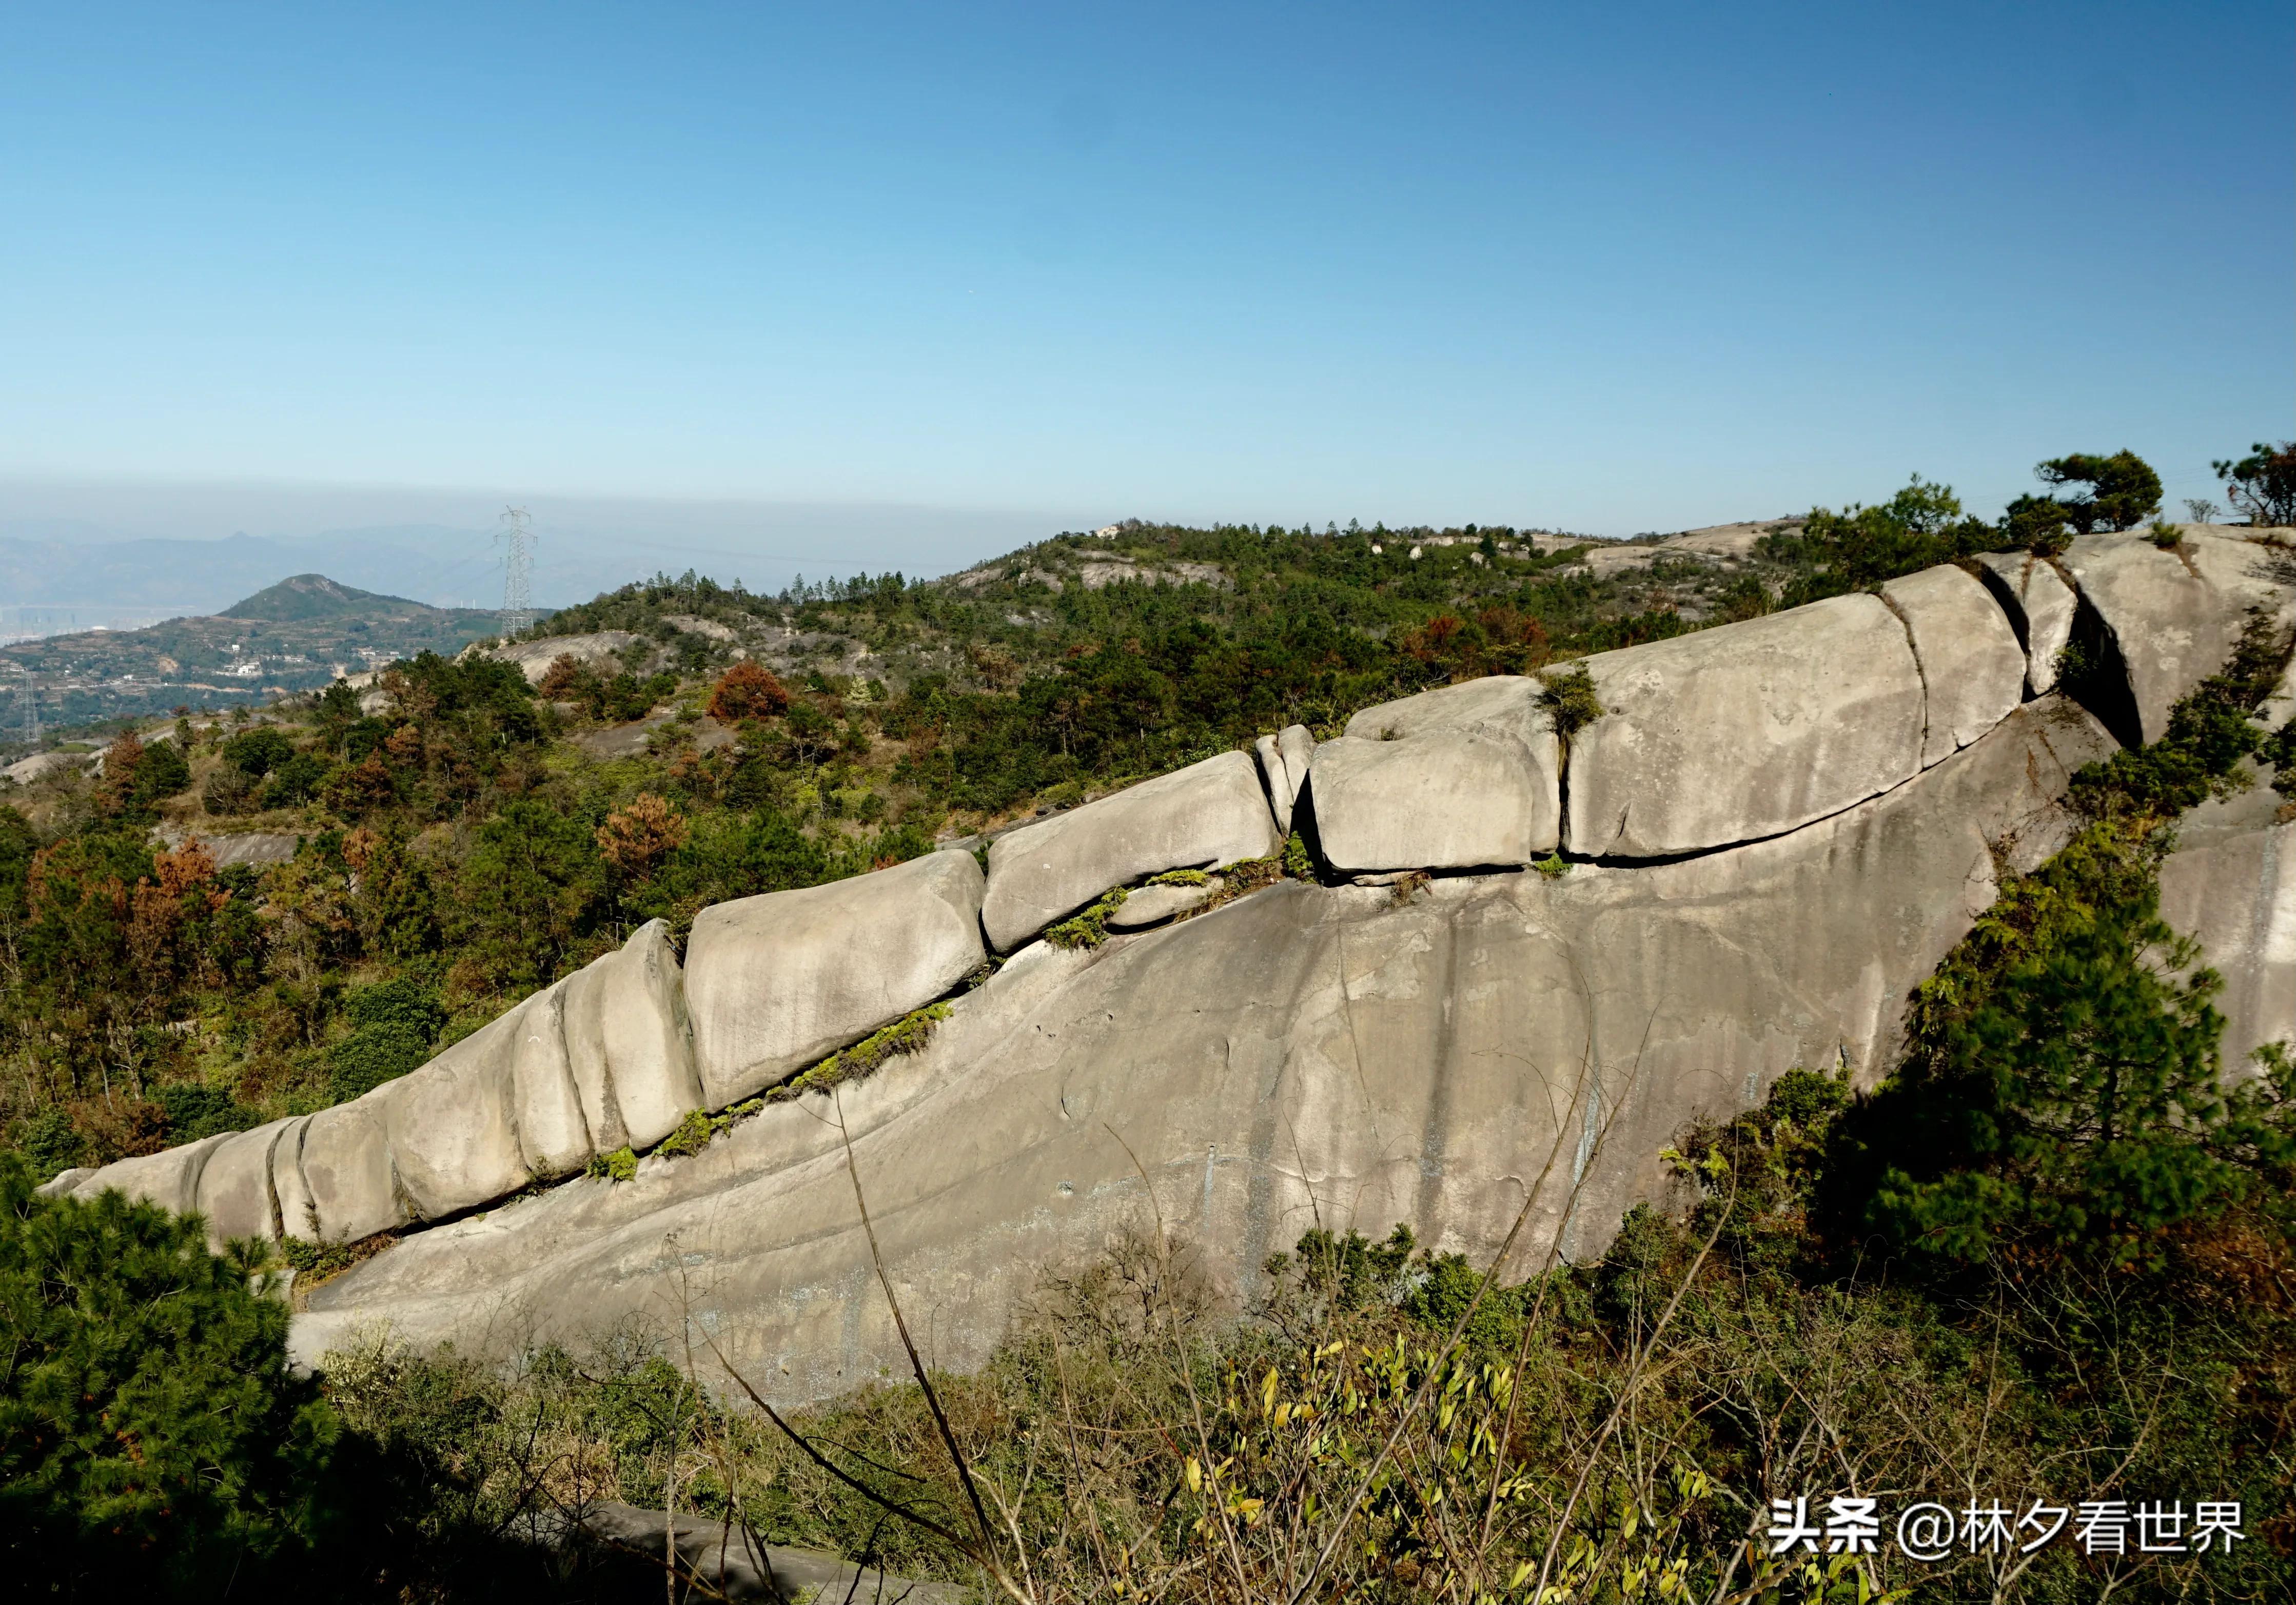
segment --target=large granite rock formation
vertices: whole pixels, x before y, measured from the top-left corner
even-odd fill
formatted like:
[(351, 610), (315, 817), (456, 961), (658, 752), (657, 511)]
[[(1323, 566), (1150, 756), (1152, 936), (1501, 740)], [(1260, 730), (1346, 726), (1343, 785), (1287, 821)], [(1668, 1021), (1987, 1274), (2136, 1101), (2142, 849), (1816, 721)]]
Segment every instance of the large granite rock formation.
[(1031, 948), (960, 999), (928, 1049), (842, 1091), (769, 1108), (693, 1158), (644, 1163), (634, 1183), (581, 1182), (408, 1240), (316, 1292), (295, 1340), (313, 1358), (356, 1323), (385, 1318), (411, 1340), (513, 1344), (638, 1319), (699, 1322), (742, 1370), (788, 1398), (825, 1394), (899, 1365), (898, 1346), (873, 1289), (836, 1122), (845, 1121), (891, 1276), (937, 1363), (963, 1366), (981, 1359), (1033, 1279), (1128, 1229), (1162, 1224), (1198, 1241), (1231, 1286), (1248, 1291), (1264, 1258), (1315, 1224), (1377, 1232), (1408, 1218), (1439, 1248), (1488, 1255), (1529, 1195), (1534, 1199), (1518, 1274), (1554, 1247), (1576, 1257), (1598, 1251), (1627, 1204), (1660, 1184), (1656, 1153), (1693, 1114), (1737, 1110), (1791, 1066), (1848, 1063), (1870, 1078), (1884, 1060), (1905, 996), (1994, 897), (1996, 842), (2042, 829), (2070, 769), (2110, 749), (2110, 737), (2079, 708), (2038, 702), (1906, 787), (1774, 841), (1665, 866), (1440, 880), (1407, 905), (1387, 890), (1283, 883), (1203, 916), (1084, 954)]
[(2026, 654), (2025, 686), (2028, 696), (2043, 695), (2056, 688), (2060, 655), (2070, 640), (2078, 606), (2077, 594), (2047, 560), (2028, 553), (1985, 553), (1977, 560), (1986, 583), (2005, 612)]
[(1884, 584), (1881, 597), (1904, 622), (1923, 681), (1924, 726), (1921, 764), (1929, 767), (1988, 733), (2021, 701), (2027, 667), (2025, 653), (2000, 606), (1980, 582), (1954, 565), (1941, 565)]
[(1316, 747), (1308, 773), (1319, 845), (1334, 871), (1349, 875), (1524, 864), (1554, 849), (1560, 840), (1562, 752), (1536, 679), (1500, 675), (1437, 689), (1361, 710), (1349, 720), (1341, 739)]

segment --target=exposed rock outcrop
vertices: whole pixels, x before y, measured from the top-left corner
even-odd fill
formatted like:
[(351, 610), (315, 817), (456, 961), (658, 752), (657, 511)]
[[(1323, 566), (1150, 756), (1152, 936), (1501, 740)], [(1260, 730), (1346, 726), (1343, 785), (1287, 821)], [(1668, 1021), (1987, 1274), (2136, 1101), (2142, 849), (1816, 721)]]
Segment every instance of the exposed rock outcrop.
[(1977, 559), (1988, 585), (2009, 618), (2026, 655), (2025, 685), (2028, 696), (2044, 695), (2056, 687), (2060, 654), (2070, 640), (2078, 605), (2077, 594), (2048, 561), (2028, 553), (1987, 553)]
[(989, 943), (1005, 953), (1112, 888), (1175, 867), (1210, 868), (1273, 855), (1282, 844), (1250, 756), (1230, 751), (999, 837), (992, 845), (982, 916)]
[[(1887, 796), (1775, 840), (1666, 866), (1441, 880), (1407, 905), (1383, 891), (1285, 883), (1146, 936), (1115, 938), (1095, 954), (1035, 950), (960, 999), (925, 1050), (840, 1093), (889, 1270), (939, 1364), (981, 1359), (1034, 1277), (1157, 1216), (1203, 1244), (1224, 1278), (1248, 1291), (1263, 1258), (1316, 1224), (1377, 1232), (1408, 1218), (1439, 1249), (1488, 1254), (1536, 1189), (1520, 1274), (1554, 1244), (1574, 1257), (1598, 1251), (1626, 1205), (1658, 1185), (1656, 1153), (1691, 1114), (1742, 1108), (1788, 1067), (1848, 1062), (1869, 1078), (1886, 1058), (1905, 996), (1994, 897), (1993, 842), (2047, 815), (2071, 768), (2110, 749), (2110, 737), (2081, 710), (2052, 699), (2021, 709), (1989, 735)], [(466, 1348), (637, 1317), (701, 1322), (739, 1367), (792, 1396), (829, 1393), (901, 1363), (863, 1245), (826, 1094), (767, 1109), (692, 1159), (644, 1164), (633, 1183), (578, 1182), (476, 1219), (419, 1233), (317, 1291), (295, 1341), (314, 1356), (351, 1324), (386, 1318), (417, 1343), (451, 1335)]]
[(1923, 681), (1905, 627), (1882, 600), (1859, 594), (1833, 598), (1786, 612), (1589, 658), (1585, 663), (1606, 713), (1572, 739), (1567, 847), (1575, 856), (1648, 859), (1704, 851), (1792, 831), (1902, 784), (1920, 770), (1925, 718)]
[(943, 851), (846, 881), (718, 904), (698, 915), (689, 940), (685, 979), (704, 1103), (718, 1110), (763, 1089), (939, 997), (985, 960), (980, 924), (985, 878), (972, 853)]
[(1980, 583), (1954, 565), (1941, 565), (1886, 583), (1882, 588), (1882, 598), (1904, 621), (1922, 677), (1924, 695), (1924, 730), (1921, 763), (1927, 768), (1986, 733), (2017, 707), (2022, 698), (2027, 659), (2004, 611)]
[(2091, 535), (2074, 539), (2061, 561), (2078, 585), (2081, 600), (2096, 614), (2123, 667), (2143, 742), (2161, 739), (2175, 703), (2222, 665), (2243, 630), (2250, 609), (2260, 609), (2284, 627), (2296, 618), (2296, 550), (2212, 531), (2189, 530), (2173, 549), (2164, 549), (2136, 533)]

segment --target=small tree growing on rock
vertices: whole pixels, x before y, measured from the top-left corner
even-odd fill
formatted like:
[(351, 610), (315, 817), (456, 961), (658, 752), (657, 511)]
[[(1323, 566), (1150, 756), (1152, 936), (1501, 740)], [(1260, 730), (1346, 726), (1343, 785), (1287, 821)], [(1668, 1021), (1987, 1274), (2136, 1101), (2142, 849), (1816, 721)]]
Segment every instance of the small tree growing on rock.
[(2253, 443), (2251, 456), (2236, 461), (2227, 460), (2212, 463), (2212, 467), (2224, 484), (2233, 507), (2259, 527), (2282, 527), (2296, 524), (2296, 441), (2284, 441), (2275, 446), (2267, 442)]
[(2087, 485), (2088, 495), (2060, 502), (2067, 522), (2083, 535), (2102, 528), (2114, 531), (2131, 529), (2160, 510), (2163, 487), (2155, 470), (2126, 448), (2108, 456), (2078, 454), (2042, 462), (2034, 471), (2044, 482), (2053, 486)]

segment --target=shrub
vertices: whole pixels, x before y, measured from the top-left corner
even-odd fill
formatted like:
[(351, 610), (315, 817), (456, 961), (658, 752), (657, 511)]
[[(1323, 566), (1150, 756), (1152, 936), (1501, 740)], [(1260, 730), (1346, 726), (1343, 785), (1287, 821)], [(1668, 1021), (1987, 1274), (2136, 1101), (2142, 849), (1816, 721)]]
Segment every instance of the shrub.
[(244, 774), (258, 778), (265, 776), (296, 756), (293, 744), (285, 734), (269, 725), (260, 725), (236, 734), (225, 741), (220, 751), (226, 764)]
[(790, 705), (789, 692), (775, 675), (757, 661), (744, 659), (733, 664), (713, 686), (706, 709), (709, 716), (726, 724), (736, 724), (744, 719), (770, 717), (783, 714)]
[(1547, 710), (1557, 733), (1566, 739), (1600, 718), (1604, 711), (1587, 670), (1581, 665), (1572, 665), (1549, 672), (1543, 677), (1539, 700)]
[(345, 999), (345, 1011), (354, 1025), (350, 1034), (329, 1049), (329, 1090), (335, 1101), (345, 1101), (422, 1065), (431, 1055), (431, 1045), (445, 1023), (446, 1015), (432, 990), (415, 979), (404, 977), (352, 990)]
[(2125, 530), (2132, 528), (2161, 509), (2162, 486), (2157, 472), (2132, 452), (2125, 449), (2107, 456), (2078, 454), (2040, 463), (2034, 471), (2044, 482), (2053, 485), (2081, 484), (2090, 487), (2089, 494), (2061, 504), (2067, 522), (2084, 534), (2095, 529)]
[(256, 1598), (263, 1567), (297, 1553), (320, 1531), (336, 1419), (310, 1382), (295, 1380), (286, 1362), (287, 1307), (250, 1287), (250, 1262), (210, 1255), (199, 1223), (110, 1192), (92, 1201), (37, 1199), (30, 1172), (16, 1156), (0, 1154), (0, 1311), (7, 1355), (0, 1368), (0, 1528), (8, 1531), (9, 1585), (27, 1595), (206, 1597), (231, 1591)]

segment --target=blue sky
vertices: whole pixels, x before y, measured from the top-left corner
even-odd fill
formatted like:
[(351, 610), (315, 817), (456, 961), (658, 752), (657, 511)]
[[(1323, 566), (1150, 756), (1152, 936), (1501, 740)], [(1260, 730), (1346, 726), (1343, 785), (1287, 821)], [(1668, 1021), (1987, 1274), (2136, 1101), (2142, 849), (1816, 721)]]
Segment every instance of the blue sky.
[(14, 6), (0, 36), (0, 490), (114, 484), (263, 487), (471, 488), (476, 525), (499, 494), (999, 510), (1049, 528), (1119, 516), (1504, 522), (1631, 534), (1884, 495), (1917, 469), (1995, 512), (2044, 454), (2134, 447), (2184, 496), (2213, 490), (2207, 460), (2296, 429), (2296, 12), (2188, 1), (2178, 5), (833, 6)]

